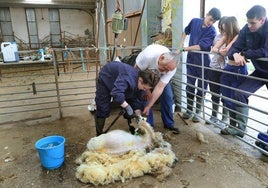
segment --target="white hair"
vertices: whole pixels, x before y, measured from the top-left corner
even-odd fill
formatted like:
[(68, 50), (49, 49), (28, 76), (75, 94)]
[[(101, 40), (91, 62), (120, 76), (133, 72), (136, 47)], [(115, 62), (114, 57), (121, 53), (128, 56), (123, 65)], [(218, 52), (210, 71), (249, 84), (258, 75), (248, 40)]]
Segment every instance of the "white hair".
[(177, 65), (179, 61), (179, 54), (178, 54), (174, 52), (167, 52), (163, 54), (164, 57), (163, 64), (168, 64), (166, 63), (172, 62), (176, 64)]

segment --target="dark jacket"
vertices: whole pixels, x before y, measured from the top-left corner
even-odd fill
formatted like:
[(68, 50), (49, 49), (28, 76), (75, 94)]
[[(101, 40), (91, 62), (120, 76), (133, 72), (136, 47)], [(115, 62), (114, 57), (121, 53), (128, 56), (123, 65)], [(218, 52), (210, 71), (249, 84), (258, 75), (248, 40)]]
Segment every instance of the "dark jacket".
[[(197, 18), (193, 18), (188, 25), (184, 30), (185, 34), (190, 35), (189, 46), (195, 45), (199, 45), (201, 49), (201, 51), (210, 51), (213, 44), (214, 37), (216, 36), (216, 31), (214, 27), (215, 26), (206, 27), (204, 28), (202, 27), (204, 19)], [(197, 65), (201, 65), (202, 61), (202, 57), (200, 53), (188, 52), (187, 59), (187, 63), (195, 64)], [(204, 64), (205, 66), (209, 66), (210, 60), (210, 58), (208, 54), (204, 54)]]
[[(118, 104), (122, 104), (125, 100), (131, 103), (131, 107), (132, 106), (134, 110), (137, 109), (141, 109), (140, 98), (141, 100), (142, 91), (138, 91), (138, 70), (137, 70), (133, 67), (127, 64), (120, 62), (119, 62), (114, 61), (109, 63), (102, 67), (99, 74), (98, 83), (102, 85), (102, 87), (97, 87), (96, 96), (96, 100), (98, 100), (98, 96), (105, 96), (103, 95), (109, 96), (113, 98), (113, 102), (117, 102)], [(95, 101), (99, 104), (103, 101)]]
[(254, 66), (256, 71), (264, 78), (268, 78), (268, 62), (266, 61), (256, 60), (259, 58), (263, 58), (268, 57), (268, 23), (267, 18), (263, 26), (256, 32), (250, 32), (250, 31), (247, 24), (242, 28), (239, 34), (239, 36), (237, 40), (232, 46), (227, 54), (229, 59), (234, 60), (233, 55), (234, 53), (238, 53), (242, 52), (245, 57), (246, 58), (251, 60)]

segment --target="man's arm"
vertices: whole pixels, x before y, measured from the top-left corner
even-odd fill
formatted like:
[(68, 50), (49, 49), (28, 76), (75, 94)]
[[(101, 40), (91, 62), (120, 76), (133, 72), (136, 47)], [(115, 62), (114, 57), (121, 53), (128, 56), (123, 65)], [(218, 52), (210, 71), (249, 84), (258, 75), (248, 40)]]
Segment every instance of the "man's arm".
[(219, 50), (219, 53), (224, 56), (226, 56), (233, 43), (237, 40), (238, 36), (237, 34), (232, 40), (226, 47)]
[(211, 51), (212, 52), (216, 53), (220, 53), (220, 51), (219, 51), (221, 47), (222, 47), (226, 40), (226, 36), (222, 36), (215, 44), (212, 48)]
[(148, 103), (144, 109), (143, 114), (148, 115), (149, 115), (149, 111), (156, 101), (160, 96), (162, 93), (166, 85), (166, 83), (163, 83), (160, 79), (159, 81), (155, 87), (152, 93), (151, 97), (148, 102)]
[(181, 41), (179, 46), (181, 49), (184, 45), (186, 37), (187, 36), (185, 32), (182, 33)]
[(184, 51), (200, 51), (201, 49), (199, 45), (194, 45), (192, 46), (184, 47)]

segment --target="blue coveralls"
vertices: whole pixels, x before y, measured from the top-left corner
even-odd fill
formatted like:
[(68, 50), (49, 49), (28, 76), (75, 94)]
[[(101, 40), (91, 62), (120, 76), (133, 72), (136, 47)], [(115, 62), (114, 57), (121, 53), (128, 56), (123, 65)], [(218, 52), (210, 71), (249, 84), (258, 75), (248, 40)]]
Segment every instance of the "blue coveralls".
[[(204, 72), (204, 77), (205, 81), (203, 83), (202, 78), (202, 54), (198, 53), (190, 52), (188, 52), (187, 59), (187, 84), (186, 88), (187, 94), (187, 98), (193, 99), (195, 94), (201, 98), (205, 95), (205, 92), (202, 92), (201, 88), (207, 89), (208, 71), (205, 67), (209, 67), (210, 60), (210, 56), (208, 54), (204, 54), (204, 60), (203, 64)], [(186, 35), (190, 35), (189, 46), (198, 45), (200, 46), (202, 52), (203, 51), (210, 51), (213, 43), (214, 38), (216, 35), (216, 31), (214, 27), (215, 26), (206, 27), (202, 27), (204, 19), (195, 18), (190, 21), (189, 25), (185, 28), (185, 31), (184, 31)], [(199, 89), (195, 93), (195, 88), (194, 88), (196, 80), (198, 81), (197, 85)]]
[[(224, 96), (222, 99), (223, 104), (229, 109), (231, 109), (235, 110), (236, 108), (236, 103), (232, 102), (233, 101), (228, 100), (228, 98), (233, 99), (235, 99), (235, 90), (231, 89), (233, 88), (237, 88), (245, 79), (245, 77), (233, 74), (227, 73), (229, 72), (243, 75), (247, 75), (248, 73), (246, 64), (245, 66), (234, 66), (229, 64), (228, 63), (224, 69), (225, 73), (224, 71), (221, 76), (220, 81), (222, 85), (221, 90), (222, 96)], [(224, 86), (228, 86), (229, 87), (224, 87)]]
[(143, 110), (145, 101), (143, 99), (144, 91), (138, 89), (138, 70), (131, 66), (122, 62), (118, 62), (114, 61), (107, 64), (101, 68), (98, 79), (97, 84), (96, 95), (95, 100), (97, 108), (96, 113), (97, 117), (103, 118), (107, 118), (110, 114), (110, 110), (111, 100), (121, 105), (125, 100), (129, 103), (134, 110), (139, 109)]
[[(250, 59), (255, 68), (254, 72), (249, 75), (251, 76), (261, 78), (268, 79), (268, 62), (266, 61), (256, 60), (259, 58), (268, 57), (268, 23), (267, 18), (264, 24), (257, 32), (251, 32), (246, 24), (241, 30), (239, 36), (236, 42), (232, 46), (228, 53), (229, 59), (233, 59), (233, 54), (243, 52), (246, 59)], [(235, 91), (235, 99), (243, 103), (248, 104), (248, 97), (264, 85), (268, 86), (268, 82), (254, 79), (247, 77), (243, 82), (237, 89), (242, 91)]]

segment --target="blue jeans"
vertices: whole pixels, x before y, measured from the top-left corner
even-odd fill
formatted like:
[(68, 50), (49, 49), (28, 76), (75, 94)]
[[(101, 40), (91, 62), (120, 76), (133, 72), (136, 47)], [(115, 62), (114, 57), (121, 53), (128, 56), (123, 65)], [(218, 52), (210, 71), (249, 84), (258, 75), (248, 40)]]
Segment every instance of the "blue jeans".
[(174, 102), (174, 98), (172, 88), (170, 83), (168, 83), (164, 89), (162, 95), (160, 97), (160, 108), (161, 116), (164, 126), (164, 127), (168, 128), (169, 127), (174, 127), (173, 108)]
[[(164, 89), (162, 94), (160, 97), (160, 108), (161, 116), (164, 126), (165, 127), (167, 128), (174, 127), (173, 110), (174, 101), (172, 88), (170, 83), (168, 83)], [(150, 125), (154, 127), (154, 123), (153, 110), (151, 109), (149, 113), (149, 115), (147, 121)]]

